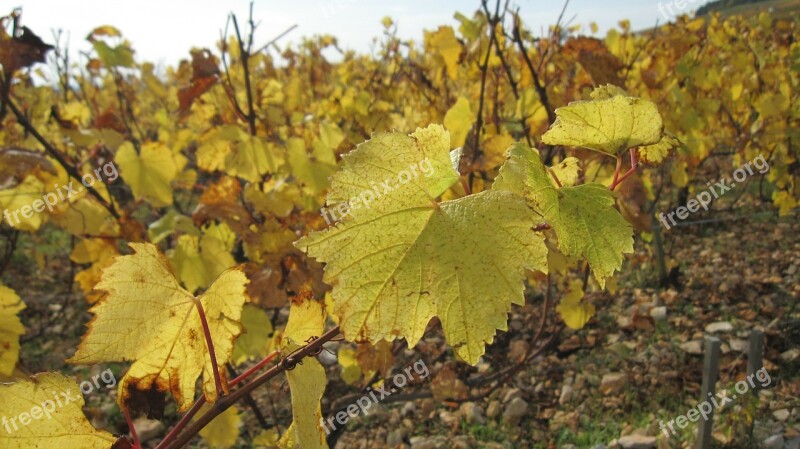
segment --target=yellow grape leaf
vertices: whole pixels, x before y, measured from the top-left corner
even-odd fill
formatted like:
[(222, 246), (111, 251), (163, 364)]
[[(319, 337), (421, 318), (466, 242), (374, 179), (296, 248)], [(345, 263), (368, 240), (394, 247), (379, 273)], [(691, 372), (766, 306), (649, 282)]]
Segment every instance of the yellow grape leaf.
[[(313, 357), (306, 357), (293, 369), (286, 372), (291, 394), (293, 421), (282, 441), (281, 447), (308, 449), (327, 449), (326, 433), (322, 426), (322, 415), (320, 402), (326, 387), (327, 379), (324, 367)], [(296, 348), (298, 344), (302, 344), (311, 337), (318, 337), (323, 334), (325, 317), (323, 305), (312, 299), (299, 304), (293, 303), (290, 310), (289, 319), (283, 334), (282, 343), (287, 351)]]
[(156, 208), (173, 204), (173, 192), (171, 184), (178, 174), (178, 168), (170, 149), (158, 142), (147, 142), (142, 145), (140, 154), (137, 154), (136, 150), (131, 142), (126, 142), (118, 149), (115, 160), (126, 183), (131, 189), (136, 199), (146, 201)]
[(614, 207), (614, 193), (602, 185), (595, 183), (557, 188), (539, 157), (538, 153), (524, 144), (517, 144), (509, 150), (509, 161), (502, 167), (492, 189), (512, 191), (524, 196), (554, 229), (558, 238), (559, 249), (567, 256), (582, 256), (586, 258), (598, 283), (603, 287), (606, 279), (621, 267), (624, 253), (633, 253), (633, 228)]
[(260, 180), (262, 175), (275, 172), (282, 161), (279, 157), (279, 153), (271, 146), (261, 138), (247, 135), (241, 141), (237, 142), (228, 156), (225, 161), (225, 173), (253, 182)]
[(265, 447), (269, 448), (273, 448), (278, 445), (279, 437), (278, 431), (274, 429), (265, 430), (253, 439), (252, 443), (255, 447), (260, 448)]
[(455, 148), (463, 146), (467, 135), (472, 125), (474, 117), (470, 107), (469, 101), (463, 97), (459, 97), (456, 102), (447, 112), (444, 119), (444, 126), (450, 132), (451, 148)]
[(397, 179), (397, 173), (425, 159), (431, 166), (431, 176), (413, 178), (386, 191), (367, 208), (355, 208), (335, 227), (312, 233), (297, 242), (296, 246), (326, 265), (324, 280), (333, 287), (334, 313), (338, 316), (343, 333), (348, 341), (391, 341), (399, 337), (406, 338), (410, 346), (416, 345), (433, 316), (440, 318), (448, 342), (462, 359), (475, 365), (498, 329), (507, 330), (507, 316), (512, 303), (523, 304), (524, 269), (546, 271), (546, 251), (543, 236), (530, 232), (535, 216), (522, 197), (509, 192), (487, 191), (451, 201), (437, 202), (437, 198), (458, 180), (458, 174), (451, 165), (449, 135), (441, 125), (432, 125), (408, 135), (397, 132), (378, 134), (343, 157), (343, 168), (332, 177), (332, 187), (327, 199), (327, 204), (336, 204), (359, 195), (386, 180)]
[(196, 156), (198, 167), (208, 172), (222, 171), (231, 176), (237, 176), (243, 179), (253, 182), (260, 180), (262, 175), (275, 172), (283, 161), (280, 153), (270, 144), (258, 137), (251, 136), (237, 125), (227, 125), (213, 130), (202, 137)]
[(569, 289), (556, 308), (557, 312), (560, 314), (566, 325), (572, 329), (582, 329), (595, 313), (595, 308), (594, 304), (583, 302), (584, 292), (581, 280), (571, 280)]
[(797, 206), (797, 201), (792, 195), (792, 194), (786, 191), (774, 191), (772, 197), (773, 203), (779, 207), (779, 215), (782, 217), (790, 215)]
[(113, 237), (118, 236), (120, 232), (120, 223), (92, 196), (85, 195), (75, 200), (70, 199), (68, 202), (63, 203), (63, 207), (59, 207), (59, 212), (52, 216), (52, 221), (71, 234), (77, 236), (87, 235)]
[(574, 157), (567, 157), (557, 165), (550, 167), (550, 169), (560, 182), (562, 186), (574, 186), (578, 181), (580, 173), (580, 160)]
[(34, 201), (38, 200), (43, 206), (42, 197), (46, 192), (44, 183), (32, 173), (26, 176), (22, 182), (12, 188), (0, 191), (0, 205), (3, 209), (3, 215), (2, 219), (7, 225), (19, 230), (32, 232), (38, 230), (47, 217), (46, 208), (40, 206), (40, 212), (33, 209)]
[(0, 376), (9, 376), (13, 373), (18, 361), (20, 347), (19, 342), (19, 337), (26, 332), (17, 314), (25, 308), (25, 304), (12, 289), (0, 284)]
[(307, 153), (305, 141), (302, 138), (289, 138), (286, 145), (288, 161), (292, 169), (292, 173), (300, 179), (304, 184), (310, 188), (313, 193), (318, 193), (328, 187), (329, 183), (328, 178), (336, 169), (336, 165), (329, 162), (319, 161)]
[(484, 167), (488, 169), (492, 169), (501, 165), (505, 160), (505, 151), (514, 143), (514, 139), (508, 134), (495, 134), (486, 139), (482, 144), (484, 150), (483, 155), (484, 163)]
[(444, 60), (446, 70), (450, 78), (454, 80), (457, 79), (458, 67), (461, 51), (461, 45), (455, 36), (454, 30), (449, 26), (440, 26), (436, 32), (425, 32), (426, 42), (432, 49), (436, 53)]
[(0, 415), (3, 419), (0, 435), (0, 446), (4, 449), (26, 449), (47, 448), (70, 449), (109, 449), (117, 439), (108, 432), (96, 430), (83, 413), (84, 400), (79, 387), (73, 380), (58, 373), (40, 373), (28, 379), (8, 384), (0, 384)]
[(356, 352), (354, 349), (347, 347), (341, 347), (338, 352), (337, 356), (338, 362), (341, 368), (340, 378), (348, 385), (352, 385), (360, 380), (362, 372), (359, 362), (356, 357)]
[(593, 90), (590, 94), (591, 99), (596, 100), (602, 100), (611, 98), (617, 96), (628, 96), (627, 92), (623, 89), (619, 87), (612, 84), (608, 84), (599, 86)]
[(597, 89), (593, 95), (597, 100), (572, 102), (567, 106), (556, 109), (557, 119), (542, 137), (542, 142), (551, 145), (559, 145), (581, 147), (614, 155), (633, 147), (651, 145), (660, 141), (663, 130), (663, 122), (655, 104), (647, 100), (619, 94), (621, 89), (605, 87)]
[[(216, 417), (205, 427), (199, 433), (209, 446), (213, 448), (219, 448), (226, 449), (235, 445), (238, 439), (239, 433), (239, 428), (242, 422), (237, 406), (232, 406)], [(202, 416), (214, 406), (205, 404), (201, 409), (197, 416)]]
[(195, 227), (191, 217), (181, 214), (174, 209), (170, 209), (167, 213), (157, 220), (151, 223), (148, 227), (148, 233), (151, 243), (157, 244), (174, 233), (178, 232), (195, 236), (202, 236), (201, 232)]
[(754, 107), (761, 117), (765, 119), (778, 118), (784, 117), (790, 105), (790, 99), (780, 93), (771, 93), (765, 93), (758, 97), (754, 103)]
[(293, 345), (302, 345), (312, 337), (318, 337), (323, 334), (325, 319), (325, 313), (323, 304), (312, 300), (307, 300), (299, 304), (292, 303), (288, 322), (284, 330), (281, 343), (284, 349), (290, 348)]
[(244, 194), (245, 201), (251, 204), (255, 212), (261, 213), (265, 215), (271, 214), (277, 217), (285, 218), (291, 214), (301, 197), (299, 186), (295, 183), (290, 183), (283, 179), (273, 179), (260, 185), (254, 183), (250, 183), (245, 187)]
[(327, 449), (326, 433), (321, 424), (322, 416), (320, 402), (327, 383), (325, 368), (314, 358), (306, 358), (292, 370), (287, 372), (287, 376), (291, 395), (293, 421), (288, 432), (292, 433), (297, 448), (306, 449)]
[(336, 165), (335, 151), (344, 140), (344, 135), (341, 130), (336, 124), (328, 122), (322, 122), (320, 126), (319, 138), (314, 142), (313, 149), (313, 153), (318, 161)]
[(235, 236), (225, 223), (211, 224), (202, 230), (202, 236), (182, 235), (178, 239), (178, 243), (175, 249), (168, 253), (168, 259), (178, 277), (184, 284), (189, 292), (193, 292), (200, 288), (207, 288), (220, 273), (236, 264), (231, 253)]
[(245, 330), (236, 340), (231, 360), (234, 365), (239, 365), (251, 359), (263, 359), (269, 352), (270, 344), (272, 340), (273, 328), (269, 315), (262, 309), (253, 305), (246, 304), (243, 310), (241, 323)]
[(94, 290), (94, 286), (100, 281), (103, 269), (112, 264), (115, 256), (120, 255), (115, 242), (109, 239), (82, 239), (75, 246), (70, 256), (71, 261), (80, 264), (92, 264), (89, 268), (83, 270), (75, 275), (75, 279), (79, 284), (84, 293), (87, 300), (91, 305), (103, 296)]
[(657, 165), (662, 163), (671, 155), (674, 150), (683, 143), (675, 136), (669, 132), (665, 132), (659, 142), (655, 144), (639, 147), (636, 149), (639, 162), (645, 165)]
[(671, 173), (671, 180), (672, 184), (676, 187), (681, 188), (685, 187), (688, 183), (689, 178), (687, 172), (687, 165), (685, 161), (677, 161), (673, 166)]
[[(195, 303), (199, 302), (205, 311), (218, 363), (221, 368), (228, 362), (233, 349), (233, 341), (241, 332), (240, 319), (243, 305), (247, 298), (245, 289), (248, 280), (240, 267), (230, 269), (221, 274), (202, 296), (196, 297), (182, 288), (170, 269), (168, 261), (153, 244), (129, 243), (135, 254), (117, 257), (111, 266), (104, 270), (101, 281), (95, 288), (108, 293), (90, 311), (95, 315), (76, 353), (68, 362), (75, 364), (92, 364), (121, 361), (134, 361), (119, 386), (119, 403), (124, 406), (132, 394), (131, 389), (168, 391), (172, 393), (181, 411), (186, 411), (194, 401), (197, 378), (202, 374), (205, 397), (211, 403), (217, 400), (211, 363), (201, 322)], [(224, 376), (225, 370), (221, 369), (220, 374)]]

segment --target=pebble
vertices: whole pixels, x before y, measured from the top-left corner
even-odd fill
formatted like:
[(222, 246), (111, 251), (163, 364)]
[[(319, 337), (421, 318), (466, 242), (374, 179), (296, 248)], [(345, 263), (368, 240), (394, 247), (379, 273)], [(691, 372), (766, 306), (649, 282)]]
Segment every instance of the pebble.
[(503, 414), (503, 420), (508, 424), (512, 425), (516, 425), (527, 412), (528, 410), (528, 404), (523, 399), (516, 397), (508, 403)]
[(724, 321), (720, 322), (716, 322), (708, 324), (705, 328), (706, 333), (730, 332), (733, 331), (733, 325), (729, 322)]
[(486, 420), (483, 415), (483, 411), (481, 407), (473, 402), (466, 402), (460, 405), (459, 411), (464, 418), (468, 424), (485, 424)]
[(650, 310), (650, 316), (657, 322), (661, 322), (666, 320), (667, 316), (667, 308), (664, 306), (658, 306), (660, 307), (655, 307)]
[(788, 420), (790, 416), (790, 411), (787, 409), (783, 409), (779, 410), (774, 410), (773, 415), (777, 421), (784, 422)]
[(784, 440), (783, 435), (777, 434), (779, 435), (774, 435), (769, 437), (763, 441), (763, 449), (783, 449), (784, 445)]
[(616, 394), (622, 391), (628, 382), (628, 376), (624, 373), (608, 373), (603, 376), (600, 386), (600, 391), (605, 395), (611, 395)]
[(494, 419), (500, 415), (502, 410), (502, 407), (499, 401), (494, 400), (490, 402), (486, 413), (487, 417)]
[(647, 449), (656, 448), (656, 437), (650, 436), (646, 436), (633, 434), (626, 436), (620, 437), (617, 442), (621, 448), (625, 449)]
[(701, 340), (693, 340), (680, 344), (680, 349), (689, 354), (696, 355), (700, 355), (703, 353), (702, 344)]

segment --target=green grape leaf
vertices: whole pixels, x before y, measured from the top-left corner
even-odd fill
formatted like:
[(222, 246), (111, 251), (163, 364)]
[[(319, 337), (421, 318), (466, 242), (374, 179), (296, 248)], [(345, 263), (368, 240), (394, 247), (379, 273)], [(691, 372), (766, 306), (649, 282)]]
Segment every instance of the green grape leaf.
[(614, 155), (630, 148), (655, 144), (660, 141), (663, 131), (663, 122), (655, 104), (647, 100), (623, 95), (619, 88), (600, 87), (592, 94), (593, 100), (572, 102), (567, 106), (556, 109), (557, 119), (542, 137), (542, 141), (547, 144), (581, 147)]
[[(525, 199), (511, 192), (489, 191), (450, 201), (437, 202), (437, 198), (458, 180), (458, 174), (451, 166), (449, 135), (440, 125), (433, 125), (409, 135), (394, 132), (377, 135), (343, 157), (342, 169), (332, 177), (332, 189), (328, 197), (329, 205), (361, 196), (370, 190), (374, 199), (367, 207), (354, 208), (336, 227), (310, 234), (295, 245), (325, 265), (325, 281), (333, 286), (334, 313), (339, 319), (343, 333), (348, 340), (376, 342), (404, 337), (412, 347), (421, 337), (429, 321), (436, 315), (441, 321), (447, 340), (459, 357), (472, 364), (476, 364), (498, 329), (507, 330), (507, 316), (512, 303), (523, 304), (524, 268), (546, 272), (546, 249), (542, 236), (531, 231), (535, 216)], [(430, 176), (413, 177), (406, 183), (397, 182), (411, 166), (425, 160), (431, 165)], [(372, 187), (393, 181), (392, 189), (377, 195)]]
[(598, 183), (594, 183), (557, 188), (537, 152), (523, 144), (518, 144), (509, 149), (509, 161), (501, 168), (500, 173), (493, 186), (493, 190), (510, 191), (525, 197), (536, 211), (552, 226), (558, 238), (559, 249), (567, 256), (582, 256), (586, 258), (600, 287), (604, 287), (605, 279), (621, 268), (624, 253), (633, 253), (633, 228), (613, 206), (615, 201), (613, 192)]

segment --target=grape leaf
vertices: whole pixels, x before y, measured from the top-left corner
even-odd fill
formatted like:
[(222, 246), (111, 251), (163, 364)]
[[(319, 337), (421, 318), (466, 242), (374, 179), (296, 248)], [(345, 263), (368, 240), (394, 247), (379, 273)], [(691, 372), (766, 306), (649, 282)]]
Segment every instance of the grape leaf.
[(36, 176), (31, 172), (18, 184), (10, 189), (4, 189), (0, 198), (0, 205), (3, 209), (3, 215), (2, 220), (11, 227), (19, 230), (32, 232), (38, 230), (41, 225), (45, 222), (47, 215), (44, 211), (38, 212), (32, 209), (32, 203), (37, 199), (41, 199), (46, 192), (45, 184)]
[(0, 376), (10, 376), (14, 370), (18, 360), (20, 347), (19, 342), (19, 337), (25, 332), (24, 328), (17, 314), (25, 308), (25, 304), (12, 289), (0, 284)]
[(683, 144), (677, 137), (668, 132), (665, 132), (660, 141), (654, 144), (636, 148), (639, 162), (646, 165), (658, 165), (665, 161), (673, 152), (678, 147)]
[[(287, 140), (286, 146), (287, 158), (294, 174), (314, 193), (318, 193), (325, 189), (329, 184), (328, 177), (336, 170), (336, 165), (330, 162), (324, 160), (320, 160), (315, 156), (310, 156), (307, 152), (305, 141), (300, 138), (294, 137)], [(315, 153), (322, 153), (319, 146)]]
[[(279, 447), (309, 449), (327, 449), (326, 434), (321, 425), (322, 415), (320, 402), (327, 383), (325, 370), (316, 358), (306, 357), (293, 369), (286, 372), (291, 394), (293, 422), (279, 444)], [(289, 320), (284, 331), (282, 341), (284, 352), (288, 353), (312, 337), (319, 337), (324, 331), (325, 314), (321, 302), (310, 300), (299, 304), (293, 303), (290, 310)]]
[(79, 388), (74, 381), (58, 373), (41, 373), (28, 379), (10, 384), (0, 384), (0, 416), (4, 417), (2, 431), (0, 431), (0, 446), (4, 449), (31, 449), (43, 447), (65, 449), (109, 449), (117, 439), (108, 432), (96, 430), (90, 423), (82, 411), (84, 400)]
[(447, 73), (451, 79), (455, 80), (457, 78), (459, 63), (462, 47), (455, 35), (454, 30), (449, 26), (440, 26), (436, 32), (425, 32), (425, 43), (431, 52), (439, 55), (442, 59), (446, 68)]
[(220, 170), (231, 176), (236, 176), (255, 183), (260, 180), (262, 175), (274, 172), (283, 161), (280, 152), (271, 144), (258, 137), (251, 136), (239, 127), (235, 125), (226, 125), (206, 133), (201, 140), (201, 144), (196, 153), (198, 167), (209, 172)]
[(222, 367), (229, 360), (233, 347), (233, 341), (241, 331), (239, 322), (246, 297), (245, 288), (248, 281), (240, 267), (230, 269), (222, 273), (204, 294), (196, 298), (181, 287), (169, 267), (167, 260), (153, 244), (129, 243), (135, 254), (117, 257), (111, 266), (104, 270), (101, 282), (95, 287), (108, 293), (90, 311), (95, 315), (75, 355), (68, 362), (76, 364), (92, 364), (116, 361), (134, 361), (119, 385), (119, 400), (122, 406), (130, 399), (131, 389), (171, 391), (182, 412), (194, 402), (195, 385), (199, 376), (203, 374), (203, 389), (207, 400), (212, 404), (217, 398), (210, 359), (195, 301), (199, 301), (206, 313), (218, 363)]
[(3, 71), (6, 78), (10, 80), (14, 72), (22, 68), (28, 67), (38, 62), (45, 62), (46, 53), (54, 48), (52, 45), (46, 44), (35, 34), (28, 28), (23, 26), (20, 33), (16, 36), (7, 34), (6, 27), (0, 27), (0, 63), (3, 67)]
[(464, 145), (467, 134), (472, 125), (474, 116), (471, 110), (469, 101), (463, 97), (459, 97), (456, 102), (447, 112), (444, 119), (444, 125), (451, 135), (451, 147), (460, 147)]
[(560, 250), (567, 256), (582, 256), (587, 259), (595, 277), (602, 288), (605, 284), (605, 279), (621, 268), (624, 253), (633, 253), (633, 228), (613, 206), (615, 201), (613, 192), (600, 184), (594, 183), (557, 188), (539, 157), (538, 153), (523, 144), (517, 144), (509, 150), (509, 160), (501, 169), (492, 189), (510, 191), (524, 196), (552, 227), (556, 233)]
[(549, 168), (553, 174), (559, 181), (562, 186), (574, 186), (578, 181), (580, 173), (579, 159), (572, 157), (568, 157), (556, 165)]
[(75, 281), (77, 281), (84, 293), (86, 299), (91, 305), (100, 299), (102, 295), (94, 290), (94, 286), (100, 281), (103, 269), (110, 265), (113, 261), (114, 256), (120, 255), (116, 245), (113, 241), (106, 239), (82, 239), (75, 246), (70, 256), (70, 260), (79, 264), (92, 264), (89, 268), (83, 270), (75, 275)]
[[(213, 448), (221, 448), (226, 449), (235, 445), (239, 436), (239, 428), (242, 422), (237, 406), (232, 406), (217, 416), (206, 426), (199, 432), (200, 436), (205, 440), (207, 444)], [(213, 405), (204, 404), (197, 416), (201, 416), (212, 409)]]
[(115, 161), (119, 166), (121, 175), (132, 191), (137, 200), (143, 199), (155, 207), (161, 207), (171, 205), (173, 201), (173, 195), (171, 183), (177, 176), (178, 168), (170, 150), (162, 144), (155, 142), (149, 142), (142, 145), (141, 151), (138, 155), (136, 150), (130, 142), (125, 142), (119, 149), (116, 155)]
[(234, 244), (235, 236), (225, 223), (219, 224), (212, 224), (204, 228), (200, 237), (192, 235), (181, 235), (178, 239), (178, 243), (175, 249), (168, 252), (167, 256), (175, 273), (189, 292), (194, 292), (199, 288), (206, 288), (226, 269), (236, 264), (231, 253)]
[(557, 119), (542, 137), (542, 142), (551, 145), (559, 145), (581, 147), (614, 155), (629, 148), (656, 144), (662, 139), (663, 123), (655, 104), (647, 100), (621, 95), (621, 88), (599, 87), (593, 94), (593, 100), (572, 102), (567, 106), (556, 109)]
[(338, 363), (341, 368), (340, 377), (346, 384), (351, 385), (360, 380), (362, 375), (362, 370), (357, 360), (355, 350), (349, 347), (341, 347), (337, 353), (337, 359)]
[(325, 264), (325, 281), (333, 286), (334, 314), (339, 318), (343, 333), (348, 340), (376, 342), (404, 337), (412, 347), (421, 337), (429, 321), (439, 315), (448, 342), (462, 359), (475, 365), (498, 328), (505, 331), (511, 303), (523, 304), (524, 268), (546, 271), (546, 251), (542, 236), (530, 231), (535, 217), (523, 198), (510, 192), (486, 191), (468, 197), (437, 203), (436, 198), (459, 178), (449, 158), (449, 135), (440, 125), (433, 125), (409, 135), (394, 132), (377, 135), (344, 157), (342, 170), (333, 176), (327, 204), (335, 204), (369, 190), (421, 160), (428, 160), (434, 170), (431, 176), (415, 178), (386, 192), (368, 207), (354, 208), (336, 227), (313, 233), (297, 242), (296, 246)]
[(245, 331), (236, 340), (231, 360), (234, 365), (239, 365), (253, 358), (259, 359), (264, 358), (268, 354), (272, 338), (273, 330), (272, 323), (268, 314), (260, 308), (246, 303), (243, 310), (241, 323)]
[(561, 300), (556, 308), (557, 312), (561, 315), (566, 325), (572, 329), (582, 329), (595, 313), (595, 308), (594, 304), (583, 302), (584, 293), (583, 288), (583, 281), (579, 279), (573, 279), (570, 283), (569, 290)]

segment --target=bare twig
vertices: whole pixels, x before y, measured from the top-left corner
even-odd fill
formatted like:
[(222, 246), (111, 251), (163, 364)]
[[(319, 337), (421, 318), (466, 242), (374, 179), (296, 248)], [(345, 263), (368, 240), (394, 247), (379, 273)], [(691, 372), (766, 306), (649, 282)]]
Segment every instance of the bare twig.
[[(15, 116), (18, 123), (40, 143), (48, 154), (55, 159), (62, 166), (69, 176), (79, 181), (82, 179), (80, 173), (71, 165), (67, 161), (38, 131), (30, 122), (26, 116), (22, 112), (10, 98), (5, 103)], [(100, 193), (91, 186), (86, 186), (88, 192), (99, 201), (102, 206), (114, 217), (118, 219), (121, 218), (114, 207), (113, 203), (106, 201)]]

